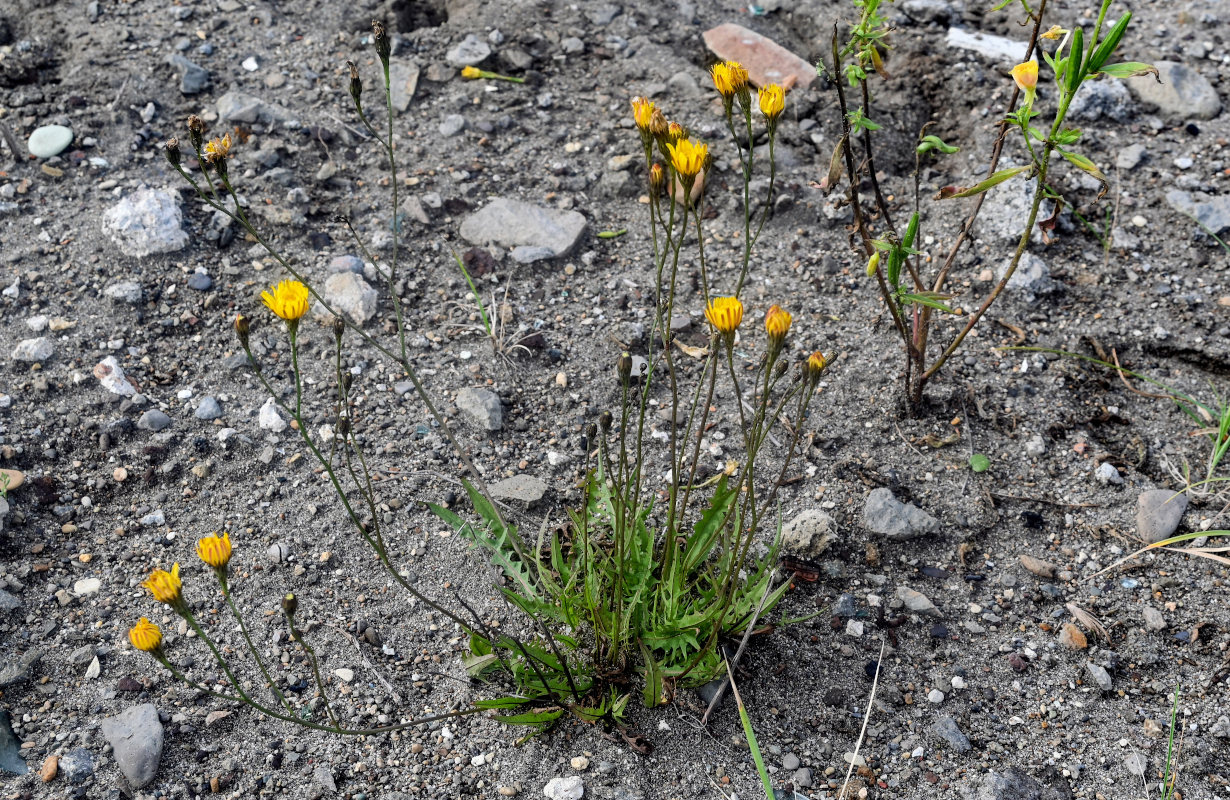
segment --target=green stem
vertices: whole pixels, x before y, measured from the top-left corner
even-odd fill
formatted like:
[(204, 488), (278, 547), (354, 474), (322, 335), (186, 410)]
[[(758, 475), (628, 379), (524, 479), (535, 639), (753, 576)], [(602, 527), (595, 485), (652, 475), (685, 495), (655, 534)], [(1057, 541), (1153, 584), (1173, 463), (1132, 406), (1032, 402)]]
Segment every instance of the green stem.
[(253, 643), (244, 619), (233, 600), (225, 573), (219, 570), (218, 576), (224, 598), (233, 615), (238, 623), (243, 637), (260, 671), (276, 697), (280, 701), (287, 712), (293, 714), (291, 706), (271, 676), (258, 650)]

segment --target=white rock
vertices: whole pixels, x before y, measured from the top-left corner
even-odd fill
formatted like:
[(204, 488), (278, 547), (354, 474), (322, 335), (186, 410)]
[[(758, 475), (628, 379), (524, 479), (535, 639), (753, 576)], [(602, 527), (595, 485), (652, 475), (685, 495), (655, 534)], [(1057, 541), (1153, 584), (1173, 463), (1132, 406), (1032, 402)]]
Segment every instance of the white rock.
[(182, 227), (182, 217), (177, 194), (167, 191), (141, 189), (127, 196), (104, 213), (104, 229), (125, 255), (143, 257), (153, 254), (168, 253), (184, 249), (189, 237)]
[(75, 582), (73, 592), (79, 596), (88, 596), (99, 593), (101, 587), (101, 580), (97, 578), (82, 578)]
[(975, 51), (989, 60), (1003, 64), (1014, 65), (1024, 61), (1028, 47), (1027, 42), (984, 33), (956, 28), (949, 28), (947, 35), (947, 47)]
[(131, 397), (138, 393), (136, 389), (128, 380), (123, 369), (114, 356), (107, 356), (94, 367), (93, 373), (103, 387), (111, 393), (127, 397)]
[(340, 668), (333, 671), (335, 675), (344, 682), (348, 684), (353, 682), (355, 676), (353, 670), (346, 668)]
[(39, 158), (49, 158), (57, 155), (62, 152), (72, 143), (74, 136), (72, 129), (58, 125), (49, 125), (37, 128), (31, 134), (27, 143), (27, 148), (32, 156)]
[(12, 352), (12, 360), (26, 362), (41, 362), (51, 358), (54, 352), (54, 345), (51, 340), (45, 337), (22, 340)]
[(926, 695), (929, 702), (937, 705), (942, 703), (945, 698), (945, 694), (938, 689), (933, 689)]
[(270, 397), (261, 408), (259, 412), (259, 428), (279, 433), (285, 430), (288, 426), (287, 422), (283, 419), (280, 413), (275, 399)]
[(582, 778), (578, 776), (570, 776), (568, 777), (557, 777), (548, 782), (543, 790), (543, 795), (552, 800), (580, 800), (584, 794), (584, 786)]

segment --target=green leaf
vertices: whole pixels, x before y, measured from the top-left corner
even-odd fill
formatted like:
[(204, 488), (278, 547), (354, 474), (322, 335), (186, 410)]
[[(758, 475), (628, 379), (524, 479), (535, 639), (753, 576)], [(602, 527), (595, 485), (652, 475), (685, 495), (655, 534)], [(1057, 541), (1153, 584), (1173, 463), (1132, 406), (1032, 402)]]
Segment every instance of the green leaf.
[(1062, 150), (1059, 150), (1063, 157), (1075, 166), (1093, 177), (1100, 182), (1102, 188), (1097, 197), (1099, 199), (1105, 195), (1109, 188), (1109, 181), (1096, 165), (1089, 159), (1082, 155)]
[(601, 239), (611, 239), (619, 237), (627, 233), (627, 229), (621, 229), (619, 230), (611, 230), (599, 232), (596, 236)]
[(479, 678), (484, 673), (498, 665), (499, 661), (498, 657), (491, 653), (481, 655), (475, 655), (463, 656), (462, 661), (467, 674), (472, 678)]
[(925, 154), (933, 150), (937, 150), (946, 154), (952, 154), (957, 152), (961, 149), (956, 146), (949, 145), (937, 136), (933, 135), (926, 135), (921, 141), (916, 149), (919, 154)]
[(904, 236), (901, 243), (903, 248), (907, 250), (911, 248), (917, 235), (920, 221), (919, 215), (916, 211), (911, 217)]
[(561, 717), (564, 711), (561, 707), (548, 710), (527, 712), (522, 714), (506, 715), (498, 715), (494, 718), (500, 722), (513, 725), (547, 726), (553, 723)]
[(456, 514), (450, 510), (440, 505), (428, 502), (426, 505), (433, 514), (449, 525), (455, 530), (460, 530), (466, 523)]
[(1068, 70), (1065, 77), (1065, 88), (1070, 93), (1074, 93), (1079, 85), (1083, 77), (1082, 70), (1082, 60), (1084, 53), (1083, 29), (1078, 26), (1072, 32)]
[(645, 684), (643, 692), (644, 704), (646, 708), (654, 708), (662, 704), (663, 698), (663, 686), (662, 675), (658, 663), (649, 652), (643, 641), (638, 641), (645, 666)]
[(998, 171), (985, 180), (968, 189), (953, 187), (946, 187), (940, 191), (939, 199), (946, 199), (960, 197), (970, 197), (986, 191), (995, 186), (1021, 174), (1033, 170), (1032, 165), (1026, 165)]
[(1101, 71), (1117, 47), (1124, 34), (1132, 16), (1131, 12), (1126, 12), (1116, 23), (1094, 50), (1088, 61), (1088, 73), (1093, 74)]
[(970, 457), (969, 462), (971, 469), (976, 473), (982, 473), (987, 471), (990, 467), (990, 460), (986, 455), (980, 454), (975, 454)]
[(1152, 74), (1160, 84), (1160, 74), (1157, 68), (1151, 65), (1140, 62), (1124, 62), (1103, 66), (1099, 73), (1114, 78), (1125, 78), (1148, 75)]
[(516, 708), (529, 702), (529, 698), (514, 696), (505, 696), (507, 697), (494, 698), (474, 701), (474, 705), (479, 708), (488, 709), (501, 709)]
[(941, 302), (938, 298), (943, 297), (947, 299), (948, 295), (938, 295), (935, 293), (917, 293), (903, 292), (901, 295), (902, 301), (915, 303), (942, 311), (955, 314), (955, 310)]
[(727, 487), (727, 476), (723, 475), (715, 486), (713, 497), (709, 507), (704, 510), (687, 539), (681, 568), (678, 573), (681, 580), (686, 580), (690, 573), (697, 568), (712, 550), (718, 533), (725, 522), (733, 505), (738, 491)]

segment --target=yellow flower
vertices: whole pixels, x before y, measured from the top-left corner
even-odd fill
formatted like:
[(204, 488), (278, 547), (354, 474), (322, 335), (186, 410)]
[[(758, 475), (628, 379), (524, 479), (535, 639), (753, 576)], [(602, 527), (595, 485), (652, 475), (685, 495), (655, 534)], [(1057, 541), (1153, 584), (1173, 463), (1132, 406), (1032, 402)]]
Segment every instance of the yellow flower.
[(206, 160), (212, 163), (216, 163), (231, 156), (230, 150), (232, 143), (229, 132), (220, 137), (212, 140), (205, 144), (203, 151)]
[(1069, 31), (1057, 25), (1053, 25), (1046, 33), (1041, 34), (1041, 38), (1052, 40), (1057, 40), (1067, 35)]
[(224, 532), (221, 538), (216, 534), (199, 539), (196, 546), (196, 552), (203, 562), (215, 569), (224, 569), (229, 562), (232, 552), (232, 548), (229, 538), (229, 533)]
[(650, 124), (656, 109), (655, 104), (651, 101), (643, 97), (638, 96), (632, 99), (631, 103), (634, 121), (639, 130), (645, 133), (650, 132)]
[(680, 175), (686, 178), (691, 179), (701, 172), (708, 157), (707, 146), (702, 143), (697, 143), (685, 138), (667, 146), (673, 166)]
[(817, 381), (827, 366), (827, 358), (819, 351), (815, 351), (808, 359), (806, 367), (808, 376), (813, 382)]
[(732, 335), (741, 323), (743, 314), (743, 305), (737, 297), (714, 297), (710, 302), (705, 311), (706, 318), (721, 334)]
[(746, 86), (748, 81), (748, 72), (738, 61), (726, 61), (714, 65), (711, 70), (711, 74), (715, 87), (724, 98), (730, 98)]
[(179, 576), (179, 566), (176, 562), (170, 572), (159, 569), (155, 570), (146, 581), (140, 585), (149, 590), (156, 601), (173, 606), (178, 605), (181, 600), (182, 583)]
[(155, 652), (160, 648), (162, 637), (159, 627), (150, 622), (148, 618), (142, 617), (136, 625), (129, 630), (129, 640), (136, 649), (146, 652)]
[(1011, 75), (1018, 88), (1026, 93), (1026, 104), (1032, 103), (1035, 96), (1039, 72), (1039, 64), (1035, 61), (1029, 61), (1017, 65), (1011, 71)]
[(298, 320), (307, 313), (309, 292), (305, 285), (296, 280), (283, 280), (271, 291), (263, 291), (261, 297), (266, 306), (277, 316), (289, 322)]
[(772, 305), (766, 314), (764, 323), (771, 345), (779, 347), (790, 329), (792, 321), (792, 316), (777, 305)]
[(477, 79), (482, 77), (482, 71), (473, 66), (464, 66), (461, 72), (461, 77), (468, 79)]
[(784, 111), (784, 89), (780, 85), (770, 84), (760, 88), (758, 93), (759, 107), (766, 120), (772, 122)]

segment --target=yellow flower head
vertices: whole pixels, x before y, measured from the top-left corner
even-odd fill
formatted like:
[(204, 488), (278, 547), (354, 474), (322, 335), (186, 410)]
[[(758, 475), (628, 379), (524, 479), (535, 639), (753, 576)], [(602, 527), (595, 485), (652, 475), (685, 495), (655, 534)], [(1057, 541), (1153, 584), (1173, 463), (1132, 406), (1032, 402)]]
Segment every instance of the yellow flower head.
[(707, 146), (702, 143), (697, 143), (685, 138), (667, 146), (673, 166), (678, 173), (685, 178), (691, 179), (701, 172), (705, 165), (708, 155)]
[(631, 106), (635, 123), (639, 130), (645, 133), (650, 132), (650, 124), (655, 112), (656, 108), (654, 103), (646, 98), (638, 96), (631, 99)]
[(216, 138), (206, 143), (203, 149), (204, 155), (207, 161), (211, 163), (216, 163), (226, 158), (230, 157), (232, 141), (229, 132), (220, 137)]
[(760, 88), (758, 93), (759, 107), (766, 120), (770, 122), (774, 121), (784, 111), (784, 100), (785, 90), (779, 84), (770, 84)]
[(266, 306), (276, 315), (286, 321), (296, 321), (307, 313), (309, 292), (305, 285), (296, 280), (283, 280), (270, 291), (263, 291), (261, 297)]
[(731, 98), (748, 84), (748, 72), (738, 61), (726, 61), (714, 65), (711, 70), (711, 74), (716, 90), (725, 98)]
[(129, 640), (136, 649), (146, 652), (155, 652), (160, 648), (162, 637), (159, 627), (150, 622), (148, 618), (143, 617), (129, 630)]
[(467, 79), (477, 79), (482, 77), (482, 71), (473, 66), (464, 66), (461, 72), (461, 77)]
[(1035, 95), (1039, 72), (1039, 64), (1035, 61), (1029, 61), (1017, 65), (1011, 71), (1011, 75), (1018, 88), (1026, 93), (1027, 102), (1031, 102)]
[(229, 538), (229, 533), (225, 532), (220, 537), (216, 534), (199, 539), (196, 546), (196, 552), (203, 562), (215, 569), (224, 569), (229, 562), (232, 552), (232, 548)]
[(1057, 40), (1067, 35), (1069, 31), (1057, 25), (1053, 25), (1047, 32), (1041, 34), (1041, 38), (1052, 40)]
[(706, 318), (719, 332), (728, 336), (734, 333), (741, 323), (743, 314), (743, 305), (737, 297), (714, 297), (710, 302), (705, 311)]
[(793, 316), (777, 305), (772, 305), (766, 314), (764, 322), (767, 333), (771, 343), (775, 346), (780, 346), (791, 326)]
[(814, 381), (818, 379), (827, 366), (827, 358), (819, 351), (815, 351), (808, 359), (806, 367), (808, 376)]
[(156, 601), (173, 606), (178, 604), (181, 600), (182, 583), (179, 576), (179, 566), (176, 562), (170, 572), (159, 569), (155, 570), (146, 581), (140, 585), (149, 590)]
[(664, 165), (659, 162), (654, 162), (649, 169), (649, 183), (651, 194), (655, 198), (660, 196), (666, 184), (666, 171)]

